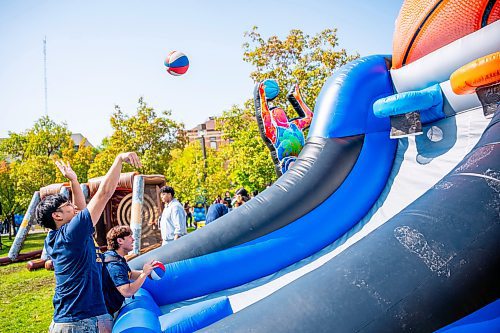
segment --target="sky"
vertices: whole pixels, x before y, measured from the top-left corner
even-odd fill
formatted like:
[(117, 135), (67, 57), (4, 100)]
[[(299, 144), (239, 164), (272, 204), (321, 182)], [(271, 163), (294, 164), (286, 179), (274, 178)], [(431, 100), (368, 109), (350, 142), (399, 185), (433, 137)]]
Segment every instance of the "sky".
[[(283, 1), (203, 0), (185, 0), (181, 2), (150, 0), (88, 0), (84, 1), (32, 0), (0, 0), (0, 138), (8, 136), (9, 131), (19, 133), (28, 129), (41, 117), (46, 114), (45, 99), (43, 41), (46, 37), (47, 103), (47, 115), (58, 123), (65, 123), (71, 132), (84, 134), (94, 146), (100, 144), (103, 138), (112, 134), (109, 119), (117, 104), (125, 114), (134, 115), (140, 97), (158, 113), (170, 109), (174, 120), (184, 123), (188, 129), (202, 123), (210, 116), (218, 116), (235, 105), (241, 105), (252, 96), (254, 83), (250, 78), (250, 73), (254, 68), (243, 60), (243, 43), (248, 42), (243, 33), (257, 26), (264, 40), (275, 35), (283, 40), (293, 28), (312, 36), (327, 28), (338, 28), (339, 48), (345, 48), (350, 55), (357, 52), (362, 56), (377, 54), (391, 54), (394, 23), (402, 4), (400, 0), (358, 1), (332, 0)], [(191, 66), (184, 76), (173, 76), (167, 73), (163, 61), (171, 50), (181, 51), (188, 56)]]

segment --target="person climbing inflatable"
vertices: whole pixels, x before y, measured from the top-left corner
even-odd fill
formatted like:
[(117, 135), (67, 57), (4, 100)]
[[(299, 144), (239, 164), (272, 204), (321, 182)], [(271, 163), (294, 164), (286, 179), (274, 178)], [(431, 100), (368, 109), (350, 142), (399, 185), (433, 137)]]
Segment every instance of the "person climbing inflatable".
[(256, 116), (261, 136), (270, 150), (275, 167), (277, 175), (280, 176), (286, 172), (296, 159), (305, 144), (305, 137), (303, 131), (311, 125), (313, 113), (303, 100), (299, 90), (298, 84), (294, 84), (287, 94), (287, 98), (299, 116), (290, 120), (283, 109), (275, 106), (269, 106), (268, 102), (273, 100), (279, 95), (279, 86), (275, 80), (268, 79), (257, 84), (254, 93), (254, 100), (256, 112)]

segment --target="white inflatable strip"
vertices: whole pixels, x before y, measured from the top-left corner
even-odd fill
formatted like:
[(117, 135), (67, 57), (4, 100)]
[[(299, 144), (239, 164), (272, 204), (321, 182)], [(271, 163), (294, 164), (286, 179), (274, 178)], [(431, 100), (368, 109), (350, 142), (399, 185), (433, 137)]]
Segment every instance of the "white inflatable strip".
[(483, 56), (496, 52), (500, 50), (500, 20), (499, 20), (475, 32), (453, 42), (399, 69), (391, 70), (391, 75), (397, 92), (403, 92), (423, 89), (436, 82), (443, 82), (449, 80), (450, 75), (457, 69), (470, 62)]
[(453, 92), (451, 85), (449, 80), (440, 84), (441, 90), (443, 94), (444, 100), (444, 106), (443, 104), (444, 113), (447, 115), (458, 113), (462, 110), (469, 110), (481, 106), (481, 103), (476, 93), (463, 95), (458, 95)]
[[(454, 117), (447, 118), (425, 127), (424, 132), (419, 140), (423, 141), (417, 145), (417, 137), (412, 137), (399, 140), (398, 148), (393, 170), (384, 191), (365, 219), (360, 222), (357, 227), (329, 246), (318, 253), (275, 274), (242, 286), (207, 296), (209, 298), (228, 295), (233, 311), (236, 312), (268, 296), (289, 283), (321, 266), (383, 224), (431, 188), (457, 165), (478, 141), (489, 122), (484, 116), (481, 108), (477, 108), (468, 112), (461, 113)], [(447, 144), (443, 145), (448, 140), (453, 141), (456, 134), (456, 141), (451, 147)], [(439, 152), (445, 151), (441, 156), (428, 157)]]

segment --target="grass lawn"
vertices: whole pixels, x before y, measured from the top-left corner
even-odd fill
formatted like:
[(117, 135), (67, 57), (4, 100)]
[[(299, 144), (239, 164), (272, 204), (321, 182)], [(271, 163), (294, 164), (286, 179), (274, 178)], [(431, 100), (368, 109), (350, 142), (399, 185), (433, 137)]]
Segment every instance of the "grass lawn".
[[(52, 300), (54, 289), (54, 279), (53, 272), (42, 269), (31, 272), (26, 269), (26, 262), (22, 262), (0, 267), (0, 332), (46, 332), (51, 321), (53, 311)], [(41, 249), (45, 238), (44, 232), (37, 234), (29, 234), (24, 244), (22, 252), (28, 252)], [(2, 237), (2, 242), (5, 246), (0, 252), (0, 257), (7, 256), (8, 249), (12, 242), (8, 240), (8, 237)]]
[[(42, 249), (44, 240), (46, 236), (46, 233), (30, 233), (26, 238), (21, 252), (24, 253)], [(0, 251), (0, 257), (4, 257), (7, 256), (10, 247), (14, 239), (12, 236), (12, 240), (9, 240), (7, 236), (2, 235), (1, 240), (3, 247)]]
[[(0, 333), (17, 333), (46, 332), (51, 321), (53, 312), (52, 299), (55, 285), (53, 271), (48, 271), (44, 269), (30, 272), (26, 267), (26, 262), (22, 262), (0, 267)], [(37, 233), (28, 235), (25, 241), (22, 252), (28, 252), (42, 249), (46, 233)], [(0, 257), (7, 256), (12, 240), (10, 242), (6, 236), (1, 238), (4, 247), (0, 252)], [(187, 232), (192, 232), (195, 228), (189, 228)]]

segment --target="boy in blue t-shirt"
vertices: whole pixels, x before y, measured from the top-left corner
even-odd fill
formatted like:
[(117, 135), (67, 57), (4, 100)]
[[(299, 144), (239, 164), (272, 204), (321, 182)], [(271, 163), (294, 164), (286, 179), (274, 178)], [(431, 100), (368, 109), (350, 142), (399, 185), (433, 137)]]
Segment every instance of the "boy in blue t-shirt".
[(97, 253), (92, 236), (95, 225), (98, 221), (108, 201), (113, 194), (117, 186), (123, 161), (135, 167), (141, 167), (140, 161), (134, 152), (119, 154), (100, 184), (99, 189), (87, 205), (76, 174), (68, 163), (55, 162), (61, 172), (70, 182), (72, 193), (72, 202), (60, 194), (46, 196), (38, 205), (35, 214), (37, 220), (43, 227), (51, 229), (45, 241), (46, 252), (53, 260), (56, 282), (55, 292), (53, 300), (54, 310), (53, 320), (49, 328), (49, 332), (54, 333), (71, 332), (111, 332), (112, 319), (107, 313), (102, 292), (101, 274), (102, 270), (101, 259)]
[(153, 269), (154, 261), (144, 264), (142, 271), (136, 270), (131, 270), (124, 257), (128, 253), (133, 250), (134, 239), (130, 227), (126, 226), (116, 226), (109, 230), (106, 237), (107, 241), (108, 251), (104, 253), (104, 261), (106, 269), (103, 272), (103, 292), (106, 305), (109, 314), (113, 315), (120, 309), (125, 299), (132, 297), (143, 284), (145, 280)]

